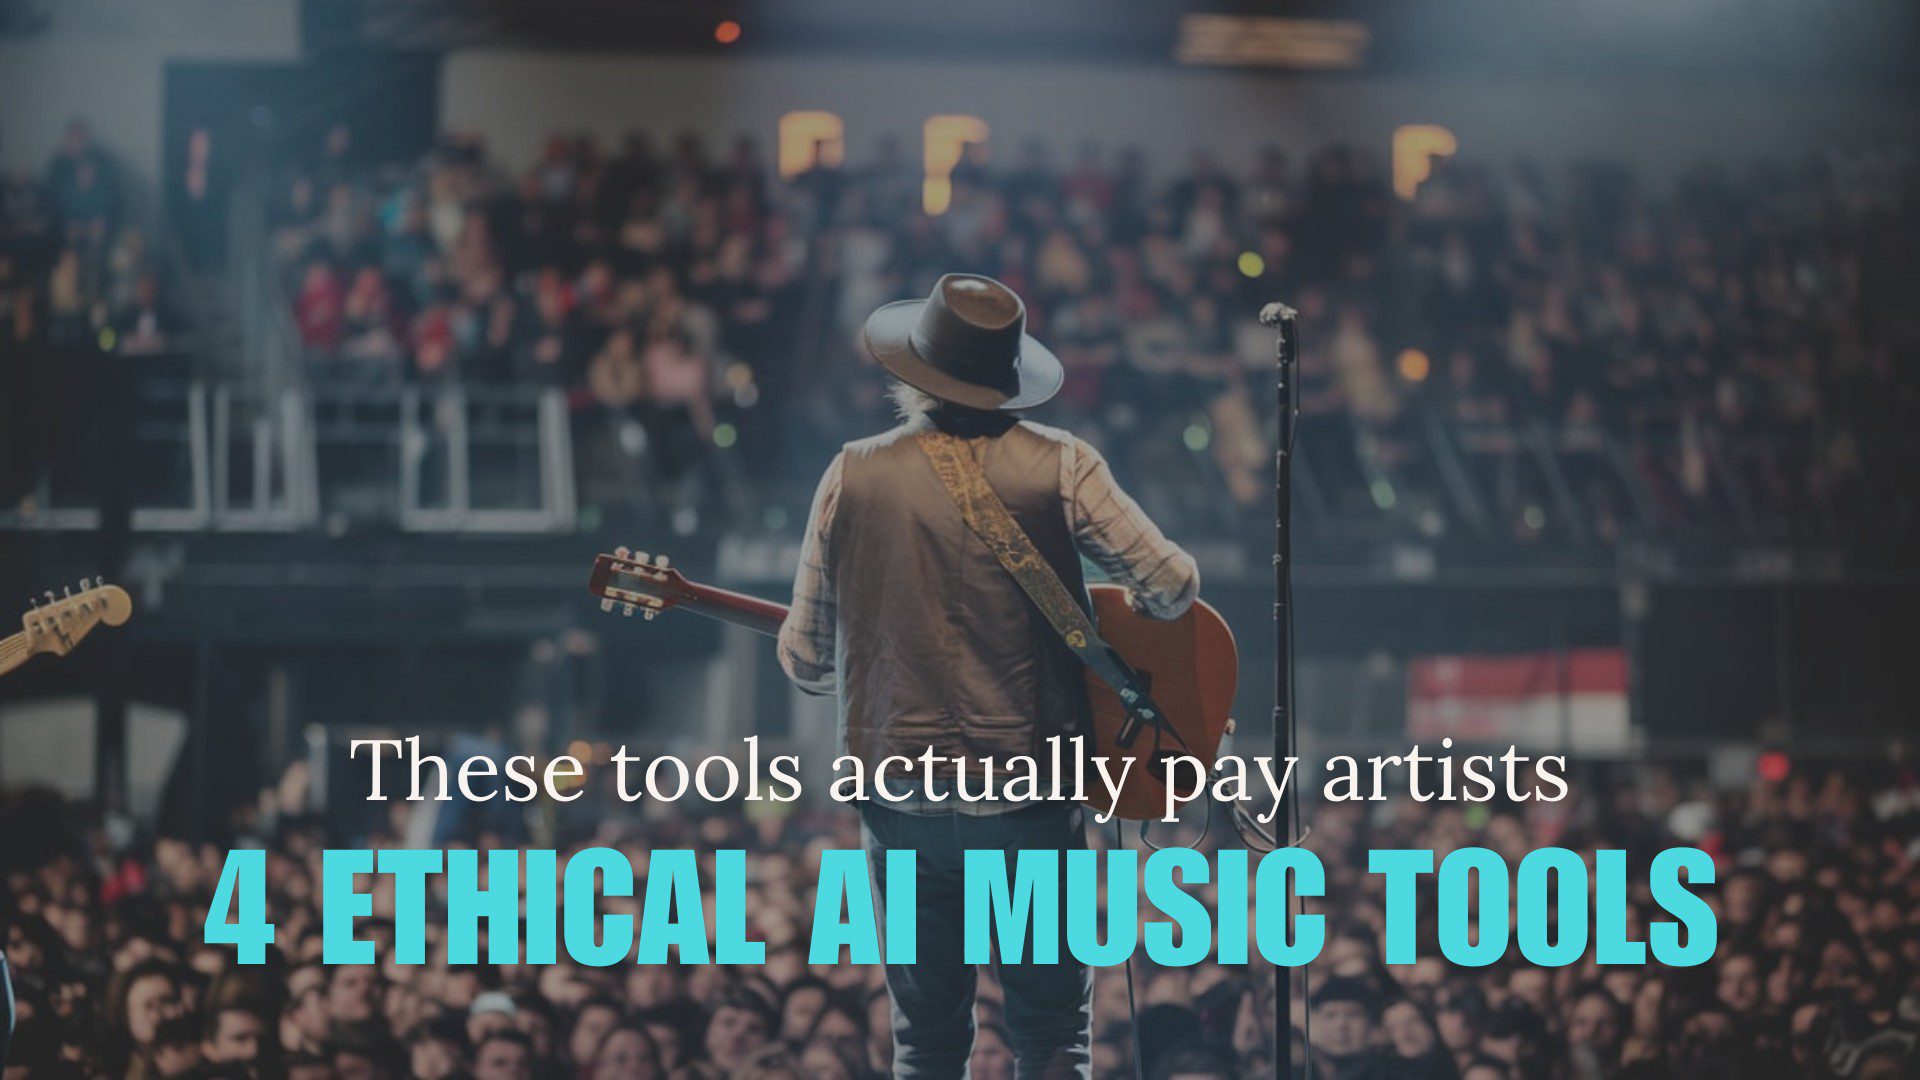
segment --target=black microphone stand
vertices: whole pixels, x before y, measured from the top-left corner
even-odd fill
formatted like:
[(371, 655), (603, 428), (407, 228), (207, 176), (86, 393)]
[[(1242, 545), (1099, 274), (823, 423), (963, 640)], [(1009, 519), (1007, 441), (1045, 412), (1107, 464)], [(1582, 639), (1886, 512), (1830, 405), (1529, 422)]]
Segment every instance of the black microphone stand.
[[(1275, 549), (1273, 560), (1275, 599), (1273, 613), (1275, 636), (1274, 702), (1272, 736), (1276, 767), (1283, 767), (1296, 748), (1292, 694), (1291, 475), (1297, 407), (1296, 398), (1297, 346), (1296, 310), (1278, 301), (1262, 308), (1259, 321), (1278, 330), (1276, 350), (1276, 398), (1278, 421), (1275, 491)], [(1293, 1076), (1292, 1003), (1292, 970), (1275, 965), (1275, 1077)], [(1285, 843), (1296, 843), (1299, 836), (1295, 796), (1290, 783), (1280, 792), (1275, 834), (1282, 828), (1287, 830)]]
[[(0, 1072), (4, 1072), (10, 1046), (12, 1033), (15, 1021), (15, 1003), (8, 965), (3, 947), (0, 947)], [(4, 940), (0, 937), (0, 946), (4, 946)], [(4, 934), (4, 930), (0, 930), (0, 934)]]

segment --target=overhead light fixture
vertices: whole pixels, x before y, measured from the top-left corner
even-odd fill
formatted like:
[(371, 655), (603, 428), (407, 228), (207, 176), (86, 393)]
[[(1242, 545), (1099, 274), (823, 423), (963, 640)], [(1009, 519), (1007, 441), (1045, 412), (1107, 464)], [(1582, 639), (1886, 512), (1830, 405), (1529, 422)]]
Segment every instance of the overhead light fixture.
[(1221, 66), (1262, 66), (1328, 70), (1352, 69), (1361, 65), (1372, 39), (1368, 26), (1356, 20), (1193, 14), (1181, 18), (1173, 59), (1182, 64)]

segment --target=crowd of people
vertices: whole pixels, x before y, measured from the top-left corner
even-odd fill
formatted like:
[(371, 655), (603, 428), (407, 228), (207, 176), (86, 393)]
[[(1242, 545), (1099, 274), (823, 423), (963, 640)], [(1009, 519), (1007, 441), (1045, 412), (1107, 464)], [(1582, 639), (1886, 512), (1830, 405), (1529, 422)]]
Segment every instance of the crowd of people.
[(67, 126), (57, 151), (42, 173), (0, 171), (0, 344), (15, 346), (32, 343), (132, 355), (160, 353), (175, 345), (183, 327), (161, 273), (162, 262), (140, 215), (132, 210), (128, 182), (118, 161), (96, 142), (87, 124), (76, 120)]
[[(858, 325), (877, 304), (923, 293), (943, 271), (987, 272), (1028, 298), (1030, 326), (1070, 367), (1067, 389), (1045, 414), (1099, 443), (1151, 509), (1227, 534), (1259, 517), (1276, 428), (1270, 411), (1272, 339), (1250, 316), (1268, 299), (1293, 300), (1305, 325), (1299, 500), (1307, 525), (1362, 521), (1433, 540), (1614, 541), (1643, 536), (1884, 544), (1912, 532), (1915, 387), (1896, 357), (1920, 344), (1920, 322), (1904, 302), (1920, 272), (1903, 238), (1915, 224), (1913, 161), (1905, 147), (1881, 146), (1744, 170), (1705, 165), (1665, 184), (1616, 165), (1505, 168), (1443, 156), (1409, 199), (1396, 195), (1376, 154), (1332, 145), (1299, 162), (1271, 148), (1243, 175), (1198, 152), (1184, 166), (1088, 145), (1062, 163), (1038, 143), (1001, 158), (985, 143), (970, 145), (952, 174), (950, 202), (929, 214), (918, 156), (894, 138), (857, 166), (822, 142), (808, 168), (780, 176), (747, 138), (717, 157), (692, 134), (663, 149), (639, 134), (611, 152), (589, 136), (554, 136), (539, 160), (519, 173), (492, 159), (478, 135), (450, 135), (418, 162), (364, 163), (342, 125), (268, 185), (266, 211), (308, 377), (352, 387), (419, 382), (557, 387), (574, 405), (578, 471), (587, 501), (804, 508), (806, 472), (843, 440), (886, 422), (884, 385), (859, 367)], [(179, 211), (254, 190), (190, 154), (170, 225), (134, 211), (125, 172), (77, 121), (41, 175), (8, 175), (0, 192), (0, 336), (125, 352), (160, 352), (188, 340), (180, 288), (159, 271), (161, 238), (189, 253), (223, 250), (226, 214)], [(757, 465), (727, 470), (714, 460), (729, 448)], [(750, 500), (725, 490), (748, 474), (761, 486)]]
[[(1327, 866), (1326, 943), (1293, 1010), (1294, 1033), (1322, 1078), (1460, 1078), (1907, 1077), (1920, 1057), (1920, 784), (1909, 767), (1820, 765), (1727, 791), (1685, 770), (1651, 766), (1573, 774), (1571, 799), (1556, 804), (1326, 804), (1313, 811), (1305, 843)], [(643, 880), (655, 848), (746, 849), (748, 937), (767, 944), (764, 966), (448, 964), (445, 915), (429, 915), (426, 963), (402, 964), (393, 949), (394, 888), (382, 877), (355, 934), (379, 946), (373, 965), (321, 965), (318, 860), (323, 846), (400, 847), (410, 804), (399, 802), (365, 834), (343, 835), (309, 812), (304, 767), (298, 765), (238, 818), (220, 844), (103, 829), (49, 791), (16, 791), (0, 798), (1, 912), (22, 1011), (7, 1078), (238, 1076), (524, 1080), (531, 1077), (863, 1078), (886, 1074), (891, 1050), (888, 1006), (878, 967), (809, 963), (806, 946), (821, 850), (859, 845), (854, 813), (825, 803), (774, 815), (738, 804), (641, 816), (615, 808), (539, 808), (526, 824), (562, 850), (600, 844), (623, 851)], [(1695, 887), (1718, 916), (1718, 951), (1702, 967), (1597, 966), (1592, 953), (1564, 968), (1530, 966), (1514, 950), (1487, 968), (1460, 967), (1439, 958), (1432, 896), (1422, 897), (1417, 963), (1383, 963), (1383, 879), (1365, 871), (1368, 848), (1487, 846), (1510, 859), (1544, 844), (1630, 852), (1629, 933), (1638, 936), (1659, 913), (1644, 885), (1649, 855), (1675, 843), (1701, 847), (1717, 861), (1715, 884)], [(1094, 1076), (1140, 1075), (1157, 1080), (1272, 1076), (1270, 969), (1213, 963), (1163, 968), (1136, 957), (1131, 980), (1108, 968), (1094, 979)], [(263, 966), (239, 966), (229, 946), (205, 944), (202, 933), (228, 845), (266, 849), (267, 915), (276, 935)], [(972, 1069), (983, 1080), (1013, 1075), (995, 989), (984, 981)], [(501, 834), (469, 831), (448, 844), (507, 845)], [(603, 897), (603, 912), (635, 914), (636, 901)], [(1159, 839), (1214, 846), (1185, 827)], [(1217, 898), (1208, 886), (1186, 887), (1211, 908)], [(712, 858), (702, 855), (704, 886), (711, 893)]]
[[(717, 158), (692, 134), (662, 150), (639, 134), (611, 153), (590, 136), (555, 136), (539, 160), (517, 173), (490, 159), (478, 136), (454, 136), (410, 167), (355, 168), (348, 131), (337, 128), (316, 160), (292, 170), (273, 209), (294, 314), (314, 372), (358, 378), (520, 382), (560, 387), (611, 437), (598, 446), (611, 460), (652, 449), (651, 468), (675, 477), (702, 466), (718, 424), (768, 462), (812, 462), (886, 414), (879, 379), (857, 373), (856, 329), (879, 302), (922, 294), (945, 271), (989, 273), (1027, 297), (1030, 328), (1070, 365), (1068, 388), (1047, 415), (1085, 432), (1149, 487), (1145, 501), (1224, 525), (1265, 496), (1272, 340), (1251, 315), (1277, 296), (1297, 303), (1305, 323), (1303, 459), (1317, 511), (1389, 512), (1425, 534), (1617, 539), (1638, 530), (1833, 537), (1846, 526), (1905, 522), (1895, 463), (1911, 460), (1912, 383), (1895, 361), (1920, 335), (1906, 297), (1920, 270), (1901, 238), (1915, 224), (1911, 157), (1889, 147), (1737, 172), (1704, 166), (1666, 187), (1618, 166), (1498, 169), (1443, 157), (1410, 199), (1396, 197), (1375, 154), (1334, 145), (1300, 163), (1272, 148), (1243, 176), (1199, 152), (1183, 168), (1089, 145), (1063, 164), (1036, 143), (1003, 160), (974, 143), (951, 174), (951, 203), (929, 214), (917, 156), (890, 138), (866, 164), (842, 166), (837, 144), (819, 143), (810, 167), (777, 177), (748, 138)], [(1437, 476), (1439, 454), (1458, 458), (1465, 481)]]

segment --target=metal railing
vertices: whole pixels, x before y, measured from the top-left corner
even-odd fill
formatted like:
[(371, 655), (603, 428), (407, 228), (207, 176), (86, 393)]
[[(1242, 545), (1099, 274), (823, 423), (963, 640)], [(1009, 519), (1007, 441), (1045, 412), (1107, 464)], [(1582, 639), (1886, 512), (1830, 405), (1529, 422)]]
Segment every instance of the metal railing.
[[(374, 523), (414, 532), (552, 533), (573, 530), (579, 518), (573, 416), (562, 393), (552, 388), (369, 381), (314, 373), (304, 380), (220, 379), (188, 365), (167, 367), (132, 364), (131, 442), (122, 463), (83, 453), (49, 471), (32, 497), (0, 513), (0, 528), (89, 529), (100, 523), (97, 486), (103, 468), (124, 468), (137, 531), (293, 531)], [(1623, 432), (1530, 419), (1496, 423), (1458, 423), (1436, 414), (1409, 414), (1387, 428), (1326, 416), (1301, 446), (1295, 474), (1301, 521), (1308, 532), (1343, 542), (1504, 544), (1516, 541), (1595, 549), (1678, 542), (1725, 546), (1844, 543), (1852, 512), (1819, 489), (1819, 446), (1807, 440), (1730, 433), (1703, 421), (1687, 429)], [(1247, 517), (1265, 507), (1238, 505), (1205, 454), (1150, 446), (1175, 438), (1157, 430), (1130, 443), (1114, 457), (1116, 470), (1147, 506), (1181, 525), (1190, 543), (1235, 542)], [(745, 477), (732, 475), (725, 484), (667, 485), (650, 512), (727, 509), (723, 518), (757, 527), (758, 515), (712, 501), (743, 498)], [(1870, 473), (1862, 481), (1889, 522), (1912, 523), (1912, 496), (1872, 487)], [(760, 502), (804, 508), (810, 490), (758, 485)], [(742, 463), (723, 456), (717, 467), (738, 471)]]
[[(1725, 545), (1845, 541), (1851, 529), (1833, 495), (1819, 439), (1807, 433), (1736, 432), (1707, 419), (1628, 430), (1591, 424), (1557, 424), (1530, 415), (1504, 421), (1463, 421), (1421, 409), (1382, 425), (1368, 425), (1343, 416), (1319, 417), (1300, 449), (1297, 464), (1317, 487), (1296, 492), (1307, 527), (1342, 536), (1490, 541), (1545, 540), (1575, 546), (1610, 546), (1631, 540), (1694, 541)], [(1915, 512), (1912, 497), (1889, 492), (1888, 474), (1911, 465), (1868, 456), (1855, 481), (1878, 494), (1889, 515), (1908, 523)]]
[(65, 456), (42, 475), (31, 495), (0, 515), (0, 527), (55, 530), (92, 530), (101, 526), (100, 502), (106, 469), (120, 470), (131, 504), (131, 528), (143, 531), (193, 531), (207, 528), (212, 521), (211, 458), (208, 399), (195, 380), (176, 378), (145, 379), (131, 396), (130, 415), (112, 422), (124, 423), (130, 430), (118, 456), (107, 450)]
[(132, 501), (131, 524), (136, 531), (290, 531), (373, 521), (416, 532), (536, 533), (572, 530), (576, 517), (570, 425), (564, 398), (556, 391), (527, 388), (285, 386), (277, 389), (193, 378), (143, 380), (133, 396), (131, 450), (124, 461), (76, 461), (48, 471), (31, 498), (0, 514), (0, 529), (91, 530), (101, 525), (100, 478), (105, 469), (122, 469)]

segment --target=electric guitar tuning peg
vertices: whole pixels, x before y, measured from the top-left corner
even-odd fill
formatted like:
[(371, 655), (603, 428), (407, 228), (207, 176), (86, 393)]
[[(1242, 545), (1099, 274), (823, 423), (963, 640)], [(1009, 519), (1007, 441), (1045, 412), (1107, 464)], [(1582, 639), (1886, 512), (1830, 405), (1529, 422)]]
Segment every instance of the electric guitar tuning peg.
[(630, 557), (630, 551), (625, 545), (615, 547), (614, 552), (616, 557), (624, 560)]
[(63, 586), (62, 591), (63, 599), (69, 599), (73, 595), (70, 587)]
[(643, 564), (649, 563), (650, 559), (649, 554), (643, 551), (638, 551), (633, 553), (632, 557), (635, 562)]
[(44, 595), (48, 603), (51, 604), (57, 602), (57, 599), (52, 591), (50, 589), (44, 591)]
[(665, 554), (659, 554), (653, 561), (655, 567), (661, 569), (667, 569), (669, 562), (669, 557)]
[(627, 603), (622, 605), (622, 614), (626, 617), (631, 617), (635, 612), (635, 606), (631, 603)]
[(612, 612), (614, 608), (614, 601), (610, 599), (602, 599), (600, 603), (600, 607), (603, 612)]
[(649, 609), (644, 612), (644, 617), (647, 621), (651, 621), (656, 618), (659, 613), (657, 610)]

